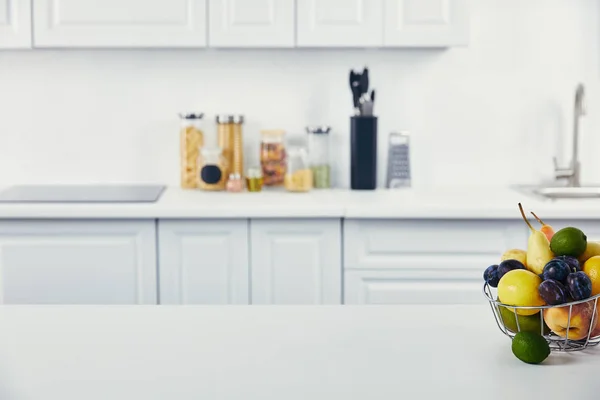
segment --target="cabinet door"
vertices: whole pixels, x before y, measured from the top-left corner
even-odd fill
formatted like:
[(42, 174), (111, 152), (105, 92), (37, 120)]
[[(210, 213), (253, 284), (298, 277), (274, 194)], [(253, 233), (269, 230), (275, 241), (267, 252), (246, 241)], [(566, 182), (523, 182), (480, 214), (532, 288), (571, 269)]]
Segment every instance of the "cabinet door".
[(0, 49), (25, 48), (31, 47), (31, 5), (30, 0), (0, 0)]
[(297, 0), (297, 46), (302, 47), (367, 47), (383, 45), (383, 0)]
[(201, 47), (206, 46), (206, 0), (37, 0), (33, 0), (34, 14), (34, 46), (39, 47)]
[(295, 0), (210, 0), (209, 15), (209, 47), (295, 47)]
[(342, 269), (341, 260), (341, 220), (251, 220), (251, 238), (252, 304), (300, 305), (305, 304), (341, 304)]
[(467, 45), (469, 37), (469, 0), (385, 0), (385, 29), (384, 40), (385, 46), (422, 47), (442, 47)]
[(455, 271), (441, 270), (420, 271), (420, 272), (401, 270), (385, 270), (383, 271), (346, 271), (345, 276), (344, 303), (349, 305), (364, 304), (374, 305), (393, 304), (409, 304), (413, 305), (434, 304), (444, 305), (455, 304), (485, 304), (485, 298), (482, 292), (483, 282), (481, 277), (482, 271), (459, 270)]
[(157, 304), (155, 225), (154, 221), (0, 221), (0, 304)]
[(248, 220), (159, 220), (159, 258), (160, 304), (249, 304), (249, 263), (248, 240)]

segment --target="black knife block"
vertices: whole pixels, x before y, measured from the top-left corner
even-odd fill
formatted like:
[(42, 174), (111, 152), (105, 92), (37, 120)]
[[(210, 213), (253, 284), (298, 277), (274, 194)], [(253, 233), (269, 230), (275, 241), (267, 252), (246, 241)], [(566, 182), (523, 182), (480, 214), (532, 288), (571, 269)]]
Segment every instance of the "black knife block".
[(377, 185), (377, 144), (378, 122), (377, 117), (371, 116), (355, 116), (351, 118), (351, 190), (375, 190)]

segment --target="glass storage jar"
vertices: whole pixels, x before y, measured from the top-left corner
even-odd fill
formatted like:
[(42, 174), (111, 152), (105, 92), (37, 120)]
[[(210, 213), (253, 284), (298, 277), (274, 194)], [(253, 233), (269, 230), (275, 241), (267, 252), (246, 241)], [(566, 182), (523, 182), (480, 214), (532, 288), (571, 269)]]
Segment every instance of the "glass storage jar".
[(287, 156), (284, 141), (284, 136), (285, 132), (282, 130), (264, 130), (260, 132), (262, 137), (261, 144), (261, 154), (260, 156), (264, 185), (269, 186), (275, 186), (282, 185), (284, 182), (286, 170), (286, 162)]
[(228, 174), (228, 165), (226, 160), (222, 153), (222, 149), (218, 147), (214, 147), (212, 148), (205, 148), (201, 149), (198, 164), (197, 179), (199, 188), (204, 190), (219, 191), (225, 190)]
[(204, 144), (204, 135), (202, 127), (203, 117), (203, 113), (179, 113), (180, 121), (180, 183), (181, 187), (186, 189), (197, 188), (197, 178), (199, 150)]
[(308, 155), (305, 147), (295, 147), (289, 149), (289, 155), (287, 169), (285, 177), (285, 187), (288, 191), (297, 192), (306, 192), (311, 190), (313, 186), (313, 175), (308, 162)]
[(244, 121), (244, 117), (241, 115), (219, 115), (216, 117), (218, 136), (218, 144), (223, 150), (223, 155), (228, 161), (230, 173), (234, 174), (238, 174), (243, 178), (244, 172), (244, 159), (243, 148), (242, 125)]
[(331, 128), (328, 126), (317, 126), (315, 127), (307, 127), (306, 129), (308, 136), (308, 144), (309, 162), (313, 175), (313, 184), (314, 188), (331, 188), (331, 171), (330, 148), (330, 135), (329, 135)]

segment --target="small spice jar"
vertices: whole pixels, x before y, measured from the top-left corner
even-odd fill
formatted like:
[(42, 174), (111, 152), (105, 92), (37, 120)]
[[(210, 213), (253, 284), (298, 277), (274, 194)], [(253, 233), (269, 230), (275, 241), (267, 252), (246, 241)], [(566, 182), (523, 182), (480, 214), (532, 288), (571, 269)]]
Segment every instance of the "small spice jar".
[(330, 177), (331, 173), (330, 148), (330, 137), (329, 133), (331, 129), (329, 126), (320, 126), (310, 127), (306, 127), (308, 143), (309, 161), (310, 167), (313, 173), (313, 182), (314, 188), (322, 189), (331, 187)]
[(198, 164), (198, 187), (203, 190), (218, 191), (225, 190), (228, 173), (228, 166), (227, 161), (222, 154), (221, 148), (216, 147), (214, 148), (205, 148), (201, 149)]
[(289, 148), (289, 155), (286, 175), (285, 176), (285, 187), (288, 191), (297, 192), (306, 192), (311, 190), (313, 186), (313, 174), (308, 163), (308, 155), (306, 149), (302, 147)]
[(243, 181), (240, 174), (238, 173), (233, 173), (229, 175), (229, 178), (226, 185), (226, 188), (228, 192), (241, 192), (243, 189)]
[(263, 185), (263, 178), (261, 168), (257, 167), (253, 167), (248, 169), (246, 176), (246, 187), (249, 192), (261, 192)]

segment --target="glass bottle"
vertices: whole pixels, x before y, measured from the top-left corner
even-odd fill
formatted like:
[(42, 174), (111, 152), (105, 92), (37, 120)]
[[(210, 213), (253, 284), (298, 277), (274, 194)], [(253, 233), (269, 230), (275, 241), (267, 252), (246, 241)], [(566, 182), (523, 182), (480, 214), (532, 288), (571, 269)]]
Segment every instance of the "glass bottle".
[(260, 132), (262, 137), (261, 144), (261, 154), (260, 156), (262, 172), (265, 186), (275, 186), (282, 185), (284, 182), (286, 170), (286, 162), (287, 156), (284, 141), (285, 132), (281, 130), (264, 130)]
[(218, 147), (212, 148), (201, 148), (200, 155), (198, 162), (197, 182), (200, 189), (214, 191), (221, 191), (225, 189), (228, 175), (228, 165), (226, 160), (222, 153), (222, 149)]
[(243, 147), (242, 126), (245, 118), (241, 115), (219, 115), (216, 117), (218, 137), (218, 144), (223, 150), (223, 155), (227, 160), (230, 167), (230, 173), (237, 174), (243, 177), (244, 173), (244, 160)]
[(286, 174), (285, 177), (285, 187), (288, 191), (297, 192), (306, 192), (311, 190), (313, 186), (313, 175), (308, 162), (308, 154), (305, 147), (293, 147), (295, 148), (290, 148)]
[(232, 192), (241, 192), (243, 189), (243, 181), (239, 173), (231, 173), (230, 175), (229, 173), (229, 178), (227, 181), (226, 185), (227, 191)]
[(187, 189), (198, 188), (197, 178), (199, 150), (204, 144), (204, 135), (202, 127), (203, 117), (203, 113), (179, 113), (180, 121), (180, 187)]
[(262, 171), (260, 167), (253, 167), (248, 169), (246, 176), (246, 187), (249, 192), (261, 192), (263, 185), (263, 178)]
[(317, 127), (307, 127), (308, 141), (309, 162), (313, 175), (313, 182), (314, 188), (331, 188), (331, 171), (330, 148), (330, 135), (329, 135), (331, 128), (328, 126), (319, 126)]

